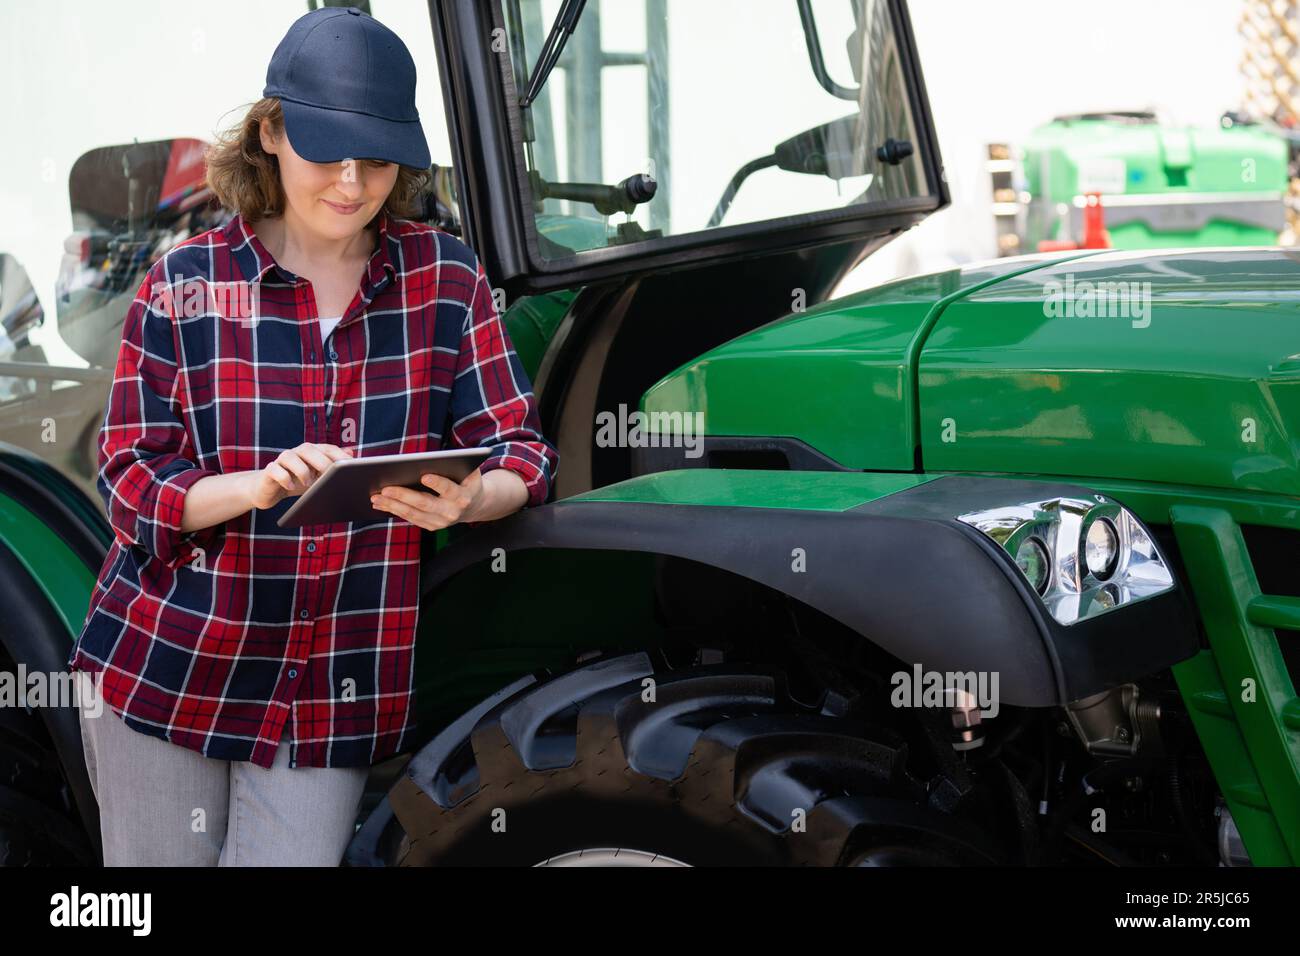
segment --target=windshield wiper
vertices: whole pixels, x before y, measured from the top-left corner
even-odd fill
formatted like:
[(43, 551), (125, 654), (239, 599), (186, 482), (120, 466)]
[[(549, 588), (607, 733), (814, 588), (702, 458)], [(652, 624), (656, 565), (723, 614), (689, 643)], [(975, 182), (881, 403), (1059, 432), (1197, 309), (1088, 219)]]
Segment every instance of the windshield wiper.
[(563, 51), (568, 39), (574, 31), (585, 6), (586, 0), (562, 0), (561, 6), (547, 36), (529, 81), (527, 89), (519, 101), (520, 108), (527, 108), (540, 92), (548, 77)]

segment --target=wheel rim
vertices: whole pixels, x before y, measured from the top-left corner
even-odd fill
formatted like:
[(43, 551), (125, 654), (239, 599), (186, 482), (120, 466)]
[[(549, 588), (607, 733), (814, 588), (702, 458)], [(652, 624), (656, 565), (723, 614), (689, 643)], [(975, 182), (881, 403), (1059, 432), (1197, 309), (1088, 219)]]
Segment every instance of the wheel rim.
[(690, 865), (670, 857), (641, 850), (625, 848), (593, 848), (582, 850), (577, 850), (555, 856), (536, 864), (537, 867), (567, 866), (601, 867), (685, 867)]

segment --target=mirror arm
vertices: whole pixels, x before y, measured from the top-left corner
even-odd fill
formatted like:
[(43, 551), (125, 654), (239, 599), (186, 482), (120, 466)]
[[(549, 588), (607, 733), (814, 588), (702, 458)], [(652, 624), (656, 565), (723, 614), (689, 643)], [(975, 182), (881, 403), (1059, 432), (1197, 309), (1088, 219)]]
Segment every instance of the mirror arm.
[(745, 180), (753, 173), (762, 169), (778, 166), (776, 154), (753, 160), (742, 166), (736, 173), (726, 188), (705, 228), (712, 228), (719, 225), (733, 201), (738, 190)]
[(856, 102), (860, 92), (860, 87), (853, 88), (840, 85), (833, 80), (826, 67), (812, 7), (812, 0), (796, 0), (800, 15), (811, 67), (818, 82), (828, 93), (839, 98)]

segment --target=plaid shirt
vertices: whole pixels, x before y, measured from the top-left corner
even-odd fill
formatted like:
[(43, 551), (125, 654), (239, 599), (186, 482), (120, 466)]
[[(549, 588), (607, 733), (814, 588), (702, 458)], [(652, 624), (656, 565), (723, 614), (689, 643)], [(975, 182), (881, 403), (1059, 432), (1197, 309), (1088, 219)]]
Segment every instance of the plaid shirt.
[(406, 748), (412, 731), (414, 646), (419, 598), (421, 528), (377, 511), (375, 519), (280, 529), (276, 523), (293, 499), (194, 532), (179, 531), (186, 491), (205, 476), (263, 469), (284, 450), (305, 442), (338, 444), (360, 457), (458, 447), (493, 446), (480, 471), (508, 467), (526, 480), (530, 506), (546, 500), (559, 455), (541, 434), (535, 398), (497, 312), (482, 265), (464, 243), (439, 229), (381, 214), (378, 244), (351, 304), (327, 341), (323, 341), (311, 284), (279, 266), (242, 217), (177, 245), (152, 266), (129, 309), (100, 438), (98, 483), (115, 535), (68, 663), (71, 669), (102, 673), (103, 699), (135, 729), (212, 757), (271, 766), (278, 744), (290, 744), (290, 766), (367, 766)]

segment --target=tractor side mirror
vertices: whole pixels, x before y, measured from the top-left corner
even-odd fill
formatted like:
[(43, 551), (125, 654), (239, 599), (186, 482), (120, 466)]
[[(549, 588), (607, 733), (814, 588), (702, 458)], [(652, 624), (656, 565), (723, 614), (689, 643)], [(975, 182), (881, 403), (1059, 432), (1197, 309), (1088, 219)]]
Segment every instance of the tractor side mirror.
[(851, 114), (799, 133), (776, 146), (773, 154), (776, 165), (786, 171), (826, 176), (835, 180), (868, 174), (866, 145), (861, 142), (861, 115)]

